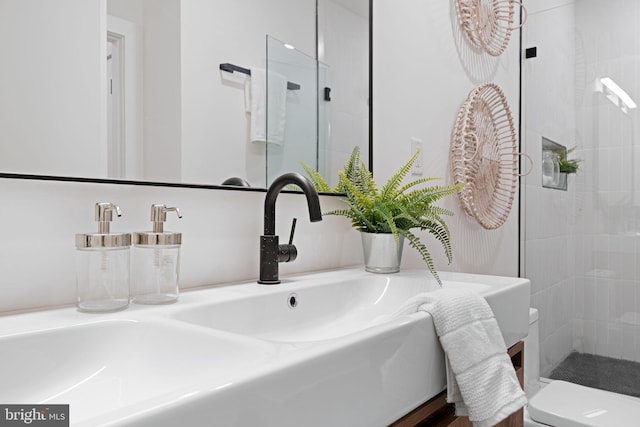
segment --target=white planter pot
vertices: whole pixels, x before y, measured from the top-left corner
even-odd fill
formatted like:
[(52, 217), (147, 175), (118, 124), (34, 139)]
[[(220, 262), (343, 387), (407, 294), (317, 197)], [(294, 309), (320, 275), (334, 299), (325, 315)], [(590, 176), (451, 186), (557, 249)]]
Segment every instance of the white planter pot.
[(365, 270), (374, 273), (395, 273), (400, 271), (400, 266), (404, 241), (404, 236), (399, 235), (399, 245), (397, 244), (393, 234), (389, 233), (373, 233), (361, 232), (362, 241), (365, 265)]

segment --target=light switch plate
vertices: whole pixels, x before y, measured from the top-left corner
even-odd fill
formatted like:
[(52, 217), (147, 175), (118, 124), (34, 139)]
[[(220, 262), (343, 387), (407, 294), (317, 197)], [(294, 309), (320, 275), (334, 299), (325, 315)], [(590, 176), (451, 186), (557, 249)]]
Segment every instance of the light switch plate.
[(421, 139), (414, 137), (413, 136), (410, 140), (411, 155), (415, 154), (416, 150), (420, 150), (420, 154), (414, 163), (411, 170), (411, 175), (423, 175), (423, 143)]

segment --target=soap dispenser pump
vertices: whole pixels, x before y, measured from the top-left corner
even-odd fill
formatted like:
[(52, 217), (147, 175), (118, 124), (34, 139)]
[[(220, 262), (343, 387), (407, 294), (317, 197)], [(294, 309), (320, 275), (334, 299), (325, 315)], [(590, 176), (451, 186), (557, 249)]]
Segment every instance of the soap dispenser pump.
[(164, 224), (167, 212), (176, 212), (178, 218), (183, 218), (178, 207), (168, 207), (162, 204), (153, 204), (151, 208), (152, 231), (134, 233), (133, 271), (132, 288), (133, 302), (140, 304), (167, 304), (177, 301), (179, 289), (179, 267), (181, 239), (181, 233), (164, 231)]
[(110, 223), (113, 218), (113, 212), (120, 218), (121, 212), (119, 207), (112, 203), (101, 202), (95, 204), (95, 219), (98, 223), (98, 233), (76, 234), (75, 241), (77, 250), (76, 265), (77, 296), (76, 305), (78, 310), (82, 312), (110, 312), (125, 309), (129, 303), (129, 250), (131, 243), (131, 233), (110, 233)]

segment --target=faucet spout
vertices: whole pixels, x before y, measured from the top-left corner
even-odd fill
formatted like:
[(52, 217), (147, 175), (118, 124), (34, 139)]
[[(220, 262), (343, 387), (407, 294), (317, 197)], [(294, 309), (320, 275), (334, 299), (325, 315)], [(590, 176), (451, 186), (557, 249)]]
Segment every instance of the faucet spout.
[(306, 196), (309, 213), (309, 218), (311, 222), (322, 221), (322, 216), (318, 194), (312, 183), (306, 178), (298, 173), (287, 173), (275, 179), (269, 188), (265, 197), (264, 214), (264, 235), (275, 235), (275, 206), (277, 197), (284, 187), (290, 184), (298, 185)]
[(279, 238), (275, 233), (275, 207), (277, 196), (288, 184), (294, 184), (301, 188), (306, 197), (309, 213), (310, 222), (322, 221), (322, 216), (318, 194), (312, 183), (305, 177), (297, 173), (287, 173), (275, 179), (267, 191), (264, 208), (264, 233), (260, 239), (260, 277), (257, 283), (264, 284), (279, 284), (279, 262), (289, 262), (295, 260), (297, 255), (297, 248), (292, 244), (293, 230), (289, 244), (279, 244)]

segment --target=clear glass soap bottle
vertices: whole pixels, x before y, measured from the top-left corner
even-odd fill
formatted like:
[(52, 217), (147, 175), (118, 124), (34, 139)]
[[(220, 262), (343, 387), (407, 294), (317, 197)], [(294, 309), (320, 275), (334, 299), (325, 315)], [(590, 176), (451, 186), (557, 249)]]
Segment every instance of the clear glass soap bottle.
[(119, 207), (111, 203), (95, 203), (95, 218), (98, 223), (98, 233), (76, 234), (75, 239), (77, 251), (76, 261), (77, 309), (82, 312), (109, 312), (121, 310), (127, 308), (129, 303), (129, 281), (131, 233), (110, 233), (110, 225), (114, 211), (119, 218), (121, 212)]
[(182, 217), (180, 210), (175, 207), (169, 207), (159, 204), (154, 204), (151, 208), (151, 219), (153, 226), (152, 231), (134, 233), (134, 239), (132, 285), (133, 302), (140, 304), (167, 304), (177, 301), (179, 290), (179, 272), (181, 237), (181, 233), (164, 231), (163, 227), (166, 220), (166, 212), (175, 211), (178, 217)]

